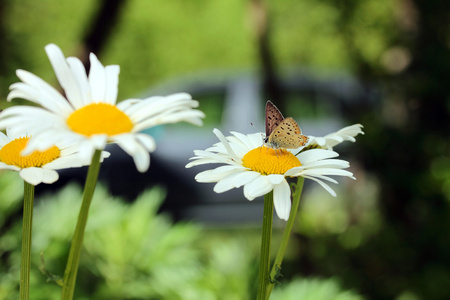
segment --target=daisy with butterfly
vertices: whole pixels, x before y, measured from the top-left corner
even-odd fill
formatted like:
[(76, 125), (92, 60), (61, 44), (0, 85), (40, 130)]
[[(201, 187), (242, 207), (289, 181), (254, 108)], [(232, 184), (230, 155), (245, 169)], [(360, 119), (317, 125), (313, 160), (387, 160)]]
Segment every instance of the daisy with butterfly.
[[(226, 137), (217, 129), (212, 130), (220, 142), (205, 150), (195, 150), (195, 157), (191, 158), (191, 162), (185, 166), (188, 168), (199, 165), (215, 163), (224, 165), (216, 168), (199, 173), (195, 178), (198, 182), (215, 182), (214, 191), (220, 193), (236, 188), (243, 187), (244, 196), (251, 201), (258, 197), (273, 191), (275, 209), (280, 219), (287, 220), (289, 216), (291, 205), (290, 197), (291, 193), (286, 179), (293, 177), (303, 177), (317, 182), (332, 195), (337, 196), (327, 182), (338, 183), (329, 175), (353, 177), (352, 173), (342, 169), (349, 168), (349, 162), (337, 159), (338, 153), (329, 149), (309, 149), (305, 151), (305, 147), (311, 145), (309, 141), (318, 139), (303, 135), (297, 122), (292, 118), (285, 118), (272, 102), (266, 101), (266, 134), (261, 147), (261, 134), (257, 133), (244, 135), (236, 132), (231, 132), (231, 136)], [(355, 135), (363, 132), (359, 130)], [(267, 151), (260, 151), (263, 147)]]
[[(212, 130), (220, 141), (205, 150), (194, 150), (195, 155), (186, 166), (188, 168), (200, 165), (211, 164), (222, 164), (218, 167), (201, 172), (194, 177), (196, 181), (204, 183), (216, 183), (213, 189), (216, 193), (222, 193), (232, 189), (243, 187), (244, 197), (251, 201), (261, 196), (265, 196), (264, 200), (263, 233), (258, 291), (258, 299), (268, 299), (274, 283), (281, 267), (281, 263), (287, 243), (297, 212), (304, 179), (314, 180), (333, 196), (337, 195), (327, 183), (339, 183), (329, 176), (343, 176), (355, 179), (352, 173), (344, 169), (349, 168), (349, 162), (335, 158), (340, 155), (331, 149), (341, 142), (347, 140), (352, 140), (358, 134), (362, 134), (362, 125), (358, 124), (347, 127), (337, 132), (321, 138), (303, 135), (297, 122), (292, 117), (284, 118), (282, 114), (271, 101), (267, 101), (265, 115), (265, 136), (261, 147), (261, 133), (245, 134), (231, 131), (231, 136), (225, 137), (219, 129)], [(269, 276), (270, 264), (269, 255), (273, 208), (280, 219), (288, 221), (283, 236), (283, 240)], [(294, 188), (293, 200), (291, 203), (291, 188), (287, 180), (297, 177), (298, 181)]]

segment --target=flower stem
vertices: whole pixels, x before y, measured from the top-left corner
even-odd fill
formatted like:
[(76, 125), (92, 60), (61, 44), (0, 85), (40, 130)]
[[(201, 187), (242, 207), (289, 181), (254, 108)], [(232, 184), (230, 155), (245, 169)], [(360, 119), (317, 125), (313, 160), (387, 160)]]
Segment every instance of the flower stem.
[(96, 150), (93, 156), (91, 164), (89, 167), (84, 189), (83, 198), (79, 214), (77, 223), (71, 245), (68, 259), (64, 275), (62, 292), (61, 297), (62, 300), (69, 300), (73, 299), (78, 268), (83, 241), (85, 229), (88, 217), (88, 213), (98, 176), (100, 167), (100, 162), (101, 150)]
[(28, 300), (29, 298), (30, 268), (31, 266), (31, 250), (32, 228), (33, 210), (34, 194), (35, 186), (24, 181), (24, 193), (23, 216), (22, 245), (21, 254), (20, 284), (20, 300)]
[(272, 191), (264, 196), (264, 204), (263, 223), (262, 232), (261, 249), (260, 266), (258, 280), (257, 300), (264, 300), (268, 297), (266, 297), (267, 288), (270, 283), (269, 281), (270, 263), (270, 247), (272, 234), (273, 212), (274, 207), (273, 200), (273, 191)]
[(281, 264), (283, 260), (286, 251), (289, 238), (294, 224), (296, 219), (297, 214), (304, 182), (304, 177), (298, 177), (298, 179), (294, 194), (293, 195), (293, 201), (290, 213), (290, 215), (283, 233), (282, 241), (274, 262), (272, 269), (270, 273), (270, 279), (269, 283), (267, 287), (266, 296), (265, 300), (269, 299), (271, 293), (274, 285), (281, 269)]

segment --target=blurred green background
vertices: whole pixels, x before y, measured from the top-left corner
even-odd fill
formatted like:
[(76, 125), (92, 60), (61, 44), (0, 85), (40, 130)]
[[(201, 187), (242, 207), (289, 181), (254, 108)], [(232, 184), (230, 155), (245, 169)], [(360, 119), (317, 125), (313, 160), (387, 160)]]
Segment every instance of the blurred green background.
[[(30, 71), (57, 87), (57, 82), (43, 48), (49, 43), (56, 43), (67, 56), (79, 56), (85, 63), (89, 52), (95, 52), (103, 64), (120, 64), (119, 100), (151, 94), (155, 91), (182, 91), (186, 83), (207, 87), (249, 74), (260, 80), (259, 107), (254, 109), (262, 118), (264, 101), (271, 98), (287, 116), (294, 116), (307, 134), (316, 134), (315, 127), (325, 126), (335, 131), (346, 125), (362, 123), (366, 134), (336, 150), (348, 161), (358, 181), (343, 180), (336, 189), (338, 197), (332, 198), (317, 186), (307, 184), (302, 200), (299, 217), (283, 267), (282, 285), (274, 290), (273, 299), (450, 299), (450, 209), (450, 160), (449, 156), (450, 66), (449, 32), (450, 4), (446, 1), (396, 0), (364, 0), (204, 1), (156, 0), (112, 1), (5, 0), (0, 2), (0, 110), (12, 104), (5, 101), (9, 85), (18, 81), (14, 71), (19, 68)], [(195, 218), (186, 219), (159, 209), (169, 199), (174, 186), (168, 181), (159, 183), (145, 192), (135, 190), (136, 197), (121, 198), (102, 186), (97, 190), (83, 253), (76, 294), (76, 299), (253, 299), (255, 290), (260, 229), (258, 212), (246, 222), (207, 223)], [(33, 250), (32, 299), (58, 299), (59, 288), (40, 272), (42, 251), (47, 272), (62, 275), (81, 193), (80, 187), (61, 180), (60, 191), (42, 191), (36, 199)], [(0, 177), (0, 299), (15, 299), (18, 291), (22, 187), (17, 175), (3, 172)], [(226, 93), (191, 92), (207, 115), (201, 134), (212, 136), (211, 129), (223, 123), (223, 109), (228, 98)], [(192, 135), (189, 139), (197, 142), (199, 129), (182, 125)], [(281, 234), (283, 222), (276, 223), (274, 245)], [(182, 199), (181, 211), (197, 199)], [(242, 204), (256, 206), (258, 200), (251, 203), (239, 198)], [(246, 133), (263, 130), (249, 126)], [(304, 75), (300, 79), (292, 75), (299, 71)], [(302, 119), (315, 121), (302, 126)], [(149, 168), (157, 169), (157, 158)]]

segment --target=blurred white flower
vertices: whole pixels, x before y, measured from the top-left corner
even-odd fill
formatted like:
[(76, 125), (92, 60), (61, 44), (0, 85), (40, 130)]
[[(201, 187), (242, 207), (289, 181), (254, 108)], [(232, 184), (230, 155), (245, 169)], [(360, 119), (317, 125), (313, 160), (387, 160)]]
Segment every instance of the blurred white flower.
[(202, 125), (203, 112), (193, 109), (198, 106), (198, 102), (192, 99), (190, 95), (185, 93), (174, 94), (166, 97), (161, 96), (142, 99), (129, 99), (116, 104), (118, 85), (119, 65), (103, 66), (94, 54), (90, 53), (90, 71), (88, 76), (80, 59), (72, 57), (65, 58), (61, 50), (54, 43), (44, 47), (60, 84), (64, 91), (65, 97), (43, 80), (35, 75), (23, 70), (17, 70), (17, 75), (22, 81), (11, 85), (11, 91), (7, 99), (22, 98), (38, 104), (43, 107), (21, 106), (14, 106), (6, 109), (0, 113), (0, 129), (10, 127), (19, 129), (33, 128), (33, 135), (23, 154), (28, 154), (35, 150), (43, 151), (60, 142), (76, 144), (80, 147), (80, 157), (91, 159), (94, 151), (104, 149), (107, 143), (116, 143), (133, 158), (137, 168), (140, 172), (144, 172), (148, 169), (150, 162), (149, 152), (154, 151), (156, 146), (154, 140), (151, 136), (138, 132), (144, 129), (162, 124), (184, 121), (197, 125)]

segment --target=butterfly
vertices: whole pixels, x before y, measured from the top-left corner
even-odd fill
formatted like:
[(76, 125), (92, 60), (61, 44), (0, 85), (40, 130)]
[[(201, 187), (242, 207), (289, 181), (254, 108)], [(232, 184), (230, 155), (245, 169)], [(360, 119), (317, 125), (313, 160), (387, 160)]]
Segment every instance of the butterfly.
[(266, 135), (264, 139), (265, 145), (270, 148), (277, 149), (281, 148), (288, 149), (296, 149), (306, 144), (309, 138), (306, 136), (301, 134), (301, 129), (295, 120), (291, 117), (285, 118), (278, 109), (271, 101), (267, 101), (265, 111), (265, 119)]

